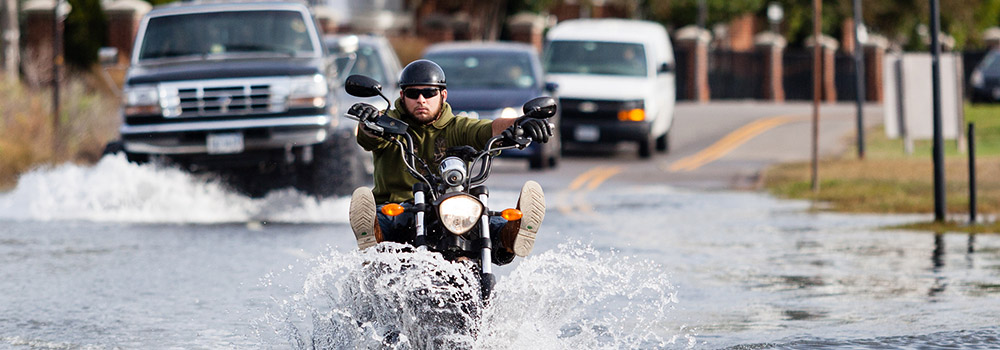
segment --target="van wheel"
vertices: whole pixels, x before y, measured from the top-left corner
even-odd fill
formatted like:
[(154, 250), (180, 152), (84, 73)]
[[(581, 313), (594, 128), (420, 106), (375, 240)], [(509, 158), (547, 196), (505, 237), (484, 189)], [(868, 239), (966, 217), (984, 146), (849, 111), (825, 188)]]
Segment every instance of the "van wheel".
[(670, 131), (668, 130), (667, 132), (656, 139), (656, 150), (665, 153), (669, 152), (669, 139)]
[(655, 138), (650, 134), (643, 140), (639, 140), (639, 145), (638, 154), (640, 158), (646, 159), (650, 158), (654, 150), (654, 148), (657, 142)]

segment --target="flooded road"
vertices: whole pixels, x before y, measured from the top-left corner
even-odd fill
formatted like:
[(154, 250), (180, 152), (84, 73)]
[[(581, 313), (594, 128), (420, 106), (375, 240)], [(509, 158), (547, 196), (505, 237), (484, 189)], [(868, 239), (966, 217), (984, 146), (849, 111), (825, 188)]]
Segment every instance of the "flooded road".
[[(601, 187), (587, 193), (588, 210), (550, 210), (532, 256), (498, 268), (497, 303), (477, 316), (478, 337), (455, 340), (479, 349), (682, 348), (710, 349), (821, 348), (995, 348), (1000, 341), (996, 315), (1000, 313), (1000, 237), (993, 235), (935, 234), (877, 230), (881, 226), (926, 219), (919, 216), (848, 215), (810, 212), (808, 203), (778, 200), (758, 193), (683, 190), (660, 184)], [(174, 170), (130, 165), (122, 159), (108, 158), (93, 167), (62, 166), (26, 174), (15, 190), (0, 194), (0, 348), (18, 349), (275, 348), (366, 348), (380, 328), (340, 316), (363, 311), (375, 319), (391, 319), (405, 309), (424, 305), (403, 299), (392, 305), (365, 304), (365, 295), (344, 287), (358, 281), (361, 262), (389, 258), (386, 254), (356, 251), (347, 221), (347, 198), (316, 200), (286, 191), (256, 201), (229, 193), (214, 182)], [(400, 329), (424, 335), (434, 327), (418, 319), (400, 319)], [(513, 203), (517, 192), (503, 188), (494, 191), (492, 203)], [(427, 267), (440, 263), (428, 254), (413, 256)], [(419, 284), (419, 275), (400, 274), (400, 281)], [(545, 187), (552, 201), (560, 189)], [(384, 291), (387, 297), (406, 296), (398, 291)]]

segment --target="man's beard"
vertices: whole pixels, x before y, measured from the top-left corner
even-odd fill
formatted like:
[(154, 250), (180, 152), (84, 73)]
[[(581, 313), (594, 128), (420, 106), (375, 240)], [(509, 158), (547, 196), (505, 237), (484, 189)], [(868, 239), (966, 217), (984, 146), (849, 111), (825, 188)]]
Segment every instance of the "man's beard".
[(430, 116), (426, 118), (420, 117), (411, 111), (409, 111), (412, 116), (417, 120), (423, 124), (428, 125), (432, 123), (438, 119), (443, 111), (443, 106), (444, 100), (439, 101), (439, 106), (437, 113)]

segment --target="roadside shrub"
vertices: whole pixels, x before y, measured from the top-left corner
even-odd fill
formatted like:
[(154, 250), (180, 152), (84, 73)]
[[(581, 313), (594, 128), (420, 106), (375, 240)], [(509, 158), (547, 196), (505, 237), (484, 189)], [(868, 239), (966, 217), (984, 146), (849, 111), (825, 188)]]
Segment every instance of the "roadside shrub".
[(101, 94), (89, 84), (87, 76), (77, 76), (66, 83), (61, 93), (61, 105), (60, 116), (56, 124), (52, 117), (51, 92), (43, 89), (31, 90), (22, 85), (0, 78), (0, 190), (9, 188), (15, 184), (19, 175), (39, 165), (67, 162), (94, 163), (100, 158), (106, 143), (117, 135), (118, 119), (116, 112), (119, 102), (112, 97)]

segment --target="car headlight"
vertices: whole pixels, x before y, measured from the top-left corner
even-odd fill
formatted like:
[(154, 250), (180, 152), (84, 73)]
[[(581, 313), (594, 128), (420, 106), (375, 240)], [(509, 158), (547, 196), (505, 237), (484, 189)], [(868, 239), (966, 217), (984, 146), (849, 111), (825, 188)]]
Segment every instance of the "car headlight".
[(147, 85), (145, 86), (138, 86), (126, 87), (123, 92), (124, 104), (124, 114), (127, 116), (142, 115), (162, 115), (160, 103), (159, 89), (154, 85)]
[(483, 210), (483, 204), (470, 195), (460, 194), (445, 199), (439, 204), (438, 209), (439, 218), (445, 227), (452, 233), (457, 235), (461, 235), (472, 229), (481, 217)]
[(974, 71), (971, 76), (970, 78), (971, 84), (972, 86), (978, 88), (982, 88), (984, 84), (984, 79), (983, 75), (981, 71)]
[(289, 108), (322, 108), (326, 106), (326, 98), (329, 91), (325, 77), (319, 73), (311, 76), (294, 77), (289, 80), (288, 105)]
[(516, 109), (509, 107), (505, 107), (507, 108), (503, 108), (500, 114), (499, 118), (515, 118), (519, 117), (519, 115)]

